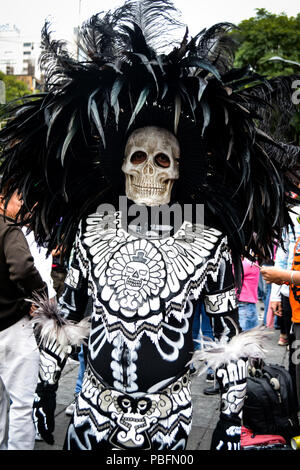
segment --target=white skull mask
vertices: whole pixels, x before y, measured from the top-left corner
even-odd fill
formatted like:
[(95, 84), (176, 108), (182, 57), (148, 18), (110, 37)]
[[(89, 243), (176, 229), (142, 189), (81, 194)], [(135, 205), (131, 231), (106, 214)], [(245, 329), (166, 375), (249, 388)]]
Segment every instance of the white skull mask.
[(178, 160), (180, 156), (180, 149), (179, 144), (175, 136), (170, 132), (165, 129), (157, 127), (146, 127), (135, 130), (130, 136), (127, 142), (125, 150), (125, 157), (122, 170), (126, 176), (126, 196), (131, 200), (137, 204), (144, 204), (148, 206), (155, 206), (169, 203), (170, 201), (172, 187), (175, 180), (179, 178)]

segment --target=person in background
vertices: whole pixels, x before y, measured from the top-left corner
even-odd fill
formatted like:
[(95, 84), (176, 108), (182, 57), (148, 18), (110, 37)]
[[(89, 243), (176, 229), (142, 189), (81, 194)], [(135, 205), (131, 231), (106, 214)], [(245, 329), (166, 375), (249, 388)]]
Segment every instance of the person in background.
[(294, 244), (294, 254), (291, 269), (273, 268), (261, 268), (261, 272), (266, 282), (281, 286), (289, 286), (289, 307), (291, 311), (291, 324), (289, 338), (290, 345), (289, 358), (289, 371), (291, 375), (296, 393), (298, 402), (298, 418), (300, 418), (300, 346), (300, 275), (300, 238), (299, 236)]
[[(291, 332), (291, 319), (292, 313), (289, 298), (289, 292), (290, 294), (289, 286), (284, 284), (280, 285), (273, 283), (271, 289), (270, 302), (270, 306), (275, 314), (281, 318), (281, 333), (279, 338), (278, 345), (283, 346), (290, 346), (294, 340), (294, 336)], [(279, 246), (276, 253), (274, 268), (282, 270), (291, 269), (293, 262), (295, 243), (296, 239), (300, 236), (300, 224), (298, 218), (300, 211), (299, 207), (294, 207), (290, 214), (292, 220), (293, 228), (289, 226), (289, 230), (285, 230), (283, 236), (283, 246)]]
[[(193, 330), (194, 350), (201, 349), (201, 337), (214, 339), (212, 328), (209, 317), (207, 315), (205, 309), (203, 301), (202, 303), (197, 305), (193, 323)], [(208, 368), (206, 376), (206, 383), (214, 383), (214, 371), (210, 368)]]
[(242, 261), (244, 273), (244, 278), (242, 288), (240, 293), (238, 296), (239, 303), (238, 304), (239, 320), (240, 326), (243, 331), (249, 330), (259, 325), (257, 308), (256, 305), (258, 301), (258, 289), (259, 279), (260, 273), (258, 264), (254, 263), (244, 257)]
[(0, 450), (7, 450), (8, 440), (9, 415), (10, 403), (10, 398), (8, 394), (2, 379), (0, 378)]
[[(86, 369), (87, 359), (87, 355), (88, 349), (86, 344), (82, 344), (82, 345), (78, 354), (79, 367), (78, 372), (75, 388), (74, 399), (66, 409), (65, 412), (66, 415), (71, 416), (73, 415), (75, 408), (76, 397), (78, 396), (81, 391), (84, 374)], [(92, 313), (92, 302), (91, 297), (88, 302), (84, 317), (89, 317)]]
[(262, 275), (267, 283), (274, 283), (278, 285), (284, 285), (282, 284), (289, 285), (300, 286), (300, 271), (293, 269), (290, 270), (288, 269), (271, 268), (263, 266), (261, 270)]
[[(300, 236), (300, 232), (299, 207), (294, 207), (290, 214), (292, 220), (293, 226), (284, 232), (283, 237), (283, 246), (278, 247), (274, 267), (261, 267), (261, 273), (265, 281), (272, 284), (270, 300), (270, 305), (275, 315), (281, 316), (283, 329), (278, 342), (279, 346), (285, 346), (289, 349), (288, 353), (289, 357), (288, 369), (293, 381), (295, 390), (297, 390), (297, 365), (293, 359), (295, 352), (295, 331), (292, 308), (291, 303), (291, 295), (290, 282), (295, 283), (291, 272), (293, 267), (296, 242)], [(300, 371), (298, 371), (298, 376), (300, 375)]]
[[(271, 285), (265, 281), (261, 273), (259, 275), (259, 279), (258, 294), (259, 298), (263, 303), (264, 307), (264, 311), (262, 324), (265, 326), (267, 325), (267, 315), (269, 307), (271, 291)], [(272, 266), (275, 264), (273, 263), (271, 264), (267, 263), (263, 263), (263, 266)]]
[(86, 366), (86, 361), (85, 357), (86, 353), (86, 347), (84, 351), (84, 346), (82, 345), (79, 353), (78, 354), (79, 366), (77, 378), (75, 387), (74, 400), (69, 404), (65, 410), (65, 414), (68, 416), (72, 416), (74, 412), (75, 408), (76, 397), (78, 396), (80, 392), (82, 387), (82, 383)]
[[(21, 196), (15, 192), (7, 204), (3, 201), (8, 188), (4, 187), (0, 196), (0, 375), (6, 390), (10, 398), (10, 403), (7, 446), (7, 450), (33, 450), (35, 441), (35, 429), (32, 414), (32, 409), (38, 378), (40, 356), (30, 319), (35, 309), (29, 299), (36, 295), (47, 296), (47, 286), (36, 268), (25, 237), (20, 228), (14, 224), (22, 204)], [(1, 400), (8, 396), (1, 394)]]

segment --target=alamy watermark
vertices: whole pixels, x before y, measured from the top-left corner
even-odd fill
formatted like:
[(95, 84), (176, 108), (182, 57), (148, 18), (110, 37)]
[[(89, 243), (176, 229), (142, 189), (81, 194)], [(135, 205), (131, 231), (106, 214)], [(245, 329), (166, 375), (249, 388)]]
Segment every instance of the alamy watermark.
[(204, 204), (182, 204), (177, 203), (154, 206), (139, 205), (134, 203), (130, 204), (126, 196), (120, 196), (117, 209), (113, 204), (100, 204), (97, 208), (97, 213), (102, 215), (102, 224), (105, 224), (105, 229), (116, 228), (115, 221), (115, 214), (118, 213), (121, 221), (121, 225), (124, 230), (140, 238), (155, 239), (159, 239), (168, 237), (178, 232), (185, 222), (187, 222), (184, 238), (188, 232), (201, 231), (204, 227)]
[(293, 104), (297, 105), (300, 104), (300, 80), (294, 80), (292, 84), (292, 89), (295, 89), (294, 93), (292, 95), (292, 100)]
[(294, 365), (299, 365), (300, 363), (300, 340), (294, 340), (292, 344), (291, 345), (292, 352), (291, 356), (291, 360)]

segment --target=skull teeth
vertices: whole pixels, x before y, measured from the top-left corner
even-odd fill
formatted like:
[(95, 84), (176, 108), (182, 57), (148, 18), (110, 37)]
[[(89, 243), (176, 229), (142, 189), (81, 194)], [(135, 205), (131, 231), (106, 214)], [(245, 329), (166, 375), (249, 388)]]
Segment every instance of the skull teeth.
[(155, 186), (147, 184), (143, 185), (135, 184), (132, 185), (134, 186), (141, 189), (163, 189), (166, 187), (163, 185)]
[(163, 186), (158, 187), (152, 186), (142, 186), (134, 184), (133, 183), (134, 188), (139, 192), (141, 193), (152, 194), (165, 191), (165, 187)]
[(139, 422), (143, 423), (146, 421), (142, 418), (132, 418), (126, 417), (126, 419), (122, 418), (124, 419), (121, 419), (121, 422), (126, 424), (127, 421)]
[(142, 281), (140, 280), (138, 280), (128, 279), (127, 282), (130, 286), (135, 287), (140, 287), (142, 285)]

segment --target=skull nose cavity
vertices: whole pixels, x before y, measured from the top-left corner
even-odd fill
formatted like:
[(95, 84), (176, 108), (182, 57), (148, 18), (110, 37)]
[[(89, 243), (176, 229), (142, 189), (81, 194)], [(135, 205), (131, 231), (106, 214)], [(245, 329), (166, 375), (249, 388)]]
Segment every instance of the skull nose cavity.
[(143, 174), (146, 175), (153, 175), (155, 170), (153, 166), (150, 162), (147, 162), (144, 167), (143, 170)]

